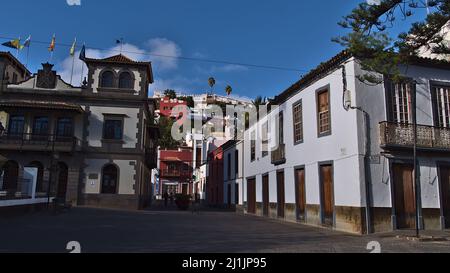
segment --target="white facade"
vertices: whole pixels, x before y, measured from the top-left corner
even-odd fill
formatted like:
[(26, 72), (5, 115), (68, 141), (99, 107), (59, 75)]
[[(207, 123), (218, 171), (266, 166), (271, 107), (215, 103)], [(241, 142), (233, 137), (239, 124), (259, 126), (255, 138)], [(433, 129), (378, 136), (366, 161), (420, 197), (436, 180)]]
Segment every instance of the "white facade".
[(223, 165), (224, 183), (224, 194), (223, 199), (225, 204), (241, 206), (243, 205), (243, 197), (242, 193), (244, 177), (243, 174), (244, 165), (243, 167), (244, 145), (244, 141), (239, 141), (232, 146), (224, 149)]
[[(269, 203), (277, 203), (277, 172), (284, 171), (285, 213), (284, 219), (291, 221), (300, 221), (296, 216), (297, 207), (295, 170), (301, 168), (305, 173), (306, 224), (322, 225), (324, 205), (319, 168), (322, 163), (330, 164), (332, 168), (333, 201), (333, 229), (362, 233), (366, 231), (365, 224), (367, 201), (371, 207), (373, 223), (370, 223), (372, 231), (396, 229), (396, 214), (393, 208), (393, 189), (391, 165), (398, 158), (409, 158), (411, 154), (401, 155), (383, 150), (380, 146), (380, 122), (388, 121), (387, 113), (386, 92), (384, 85), (370, 86), (359, 81), (355, 76), (363, 73), (353, 59), (349, 58), (341, 61), (345, 67), (347, 87), (345, 93), (341, 66), (334, 64), (326, 73), (294, 90), (289, 95), (279, 106), (284, 118), (285, 163), (276, 165), (271, 162), (271, 150), (266, 157), (262, 157), (261, 126), (269, 119), (269, 137), (272, 136), (269, 146), (276, 146), (273, 136), (277, 134), (273, 129), (277, 127), (275, 121), (279, 110), (274, 110), (245, 132), (244, 173), (245, 178), (243, 197), (244, 204), (248, 207), (247, 185), (249, 180), (256, 179), (256, 214), (262, 214), (259, 208), (263, 201), (262, 176), (269, 175)], [(405, 75), (417, 81), (417, 124), (434, 125), (430, 89), (433, 82), (438, 81), (446, 85), (450, 83), (450, 75), (449, 70), (422, 66), (411, 66), (405, 71)], [(448, 154), (437, 155), (431, 154), (420, 157), (419, 162), (420, 166), (421, 194), (422, 209), (435, 209), (434, 214), (439, 214), (440, 205), (437, 161), (450, 161)], [(318, 136), (318, 91), (328, 89), (331, 121), (331, 133), (324, 136)], [(302, 102), (303, 141), (294, 145), (293, 105)], [(368, 113), (370, 125), (370, 155), (366, 156), (366, 135), (365, 116), (361, 110)], [(442, 223), (437, 219), (424, 215), (425, 228), (442, 228)], [(256, 137), (256, 152), (254, 160), (251, 159), (251, 137), (254, 133)], [(353, 107), (346, 109), (343, 98)], [(366, 194), (366, 183), (371, 184)]]

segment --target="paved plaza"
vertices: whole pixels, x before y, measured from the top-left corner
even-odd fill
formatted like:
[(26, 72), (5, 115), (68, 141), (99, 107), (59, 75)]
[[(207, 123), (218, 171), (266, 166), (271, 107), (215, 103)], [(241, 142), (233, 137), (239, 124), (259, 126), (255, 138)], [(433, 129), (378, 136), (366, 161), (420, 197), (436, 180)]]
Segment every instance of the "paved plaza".
[[(50, 252), (65, 253), (68, 241), (76, 241), (80, 243), (82, 252), (157, 253), (193, 253), (197, 252), (206, 253), (237, 253), (260, 252), (265, 253), (346, 252), (355, 252), (368, 253), (367, 246), (369, 242), (378, 241), (382, 252), (450, 252), (450, 241), (430, 242), (418, 242), (395, 238), (399, 234), (414, 234), (410, 231), (363, 236), (347, 234), (314, 227), (251, 216), (240, 215), (233, 212), (205, 211), (195, 214), (177, 211), (142, 211), (136, 212), (75, 208), (68, 212), (56, 214), (44, 211), (0, 218), (0, 252)], [(450, 237), (450, 231), (436, 233), (441, 237)]]

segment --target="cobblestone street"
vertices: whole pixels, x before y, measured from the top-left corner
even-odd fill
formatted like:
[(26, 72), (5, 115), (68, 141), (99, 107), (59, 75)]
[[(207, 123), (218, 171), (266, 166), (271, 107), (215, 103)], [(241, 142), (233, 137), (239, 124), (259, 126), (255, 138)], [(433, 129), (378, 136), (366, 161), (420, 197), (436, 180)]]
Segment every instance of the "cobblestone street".
[[(367, 246), (370, 241), (380, 242), (382, 252), (450, 252), (450, 241), (438, 242), (416, 242), (395, 238), (399, 234), (413, 234), (413, 231), (365, 236), (352, 235), (298, 224), (284, 223), (273, 220), (241, 215), (230, 212), (217, 212), (211, 211), (194, 214), (190, 212), (168, 211), (149, 211), (133, 212), (76, 208), (67, 213), (56, 215), (46, 212), (42, 212), (0, 219), (0, 252), (68, 252), (65, 247), (69, 241), (77, 241), (81, 244), (82, 252), (97, 252), (168, 253), (175, 252), (179, 253), (208, 252), (218, 253), (227, 252), (235, 253), (244, 252), (282, 253), (329, 252), (353, 252), (368, 253)], [(450, 232), (437, 232), (439, 236), (450, 237)]]

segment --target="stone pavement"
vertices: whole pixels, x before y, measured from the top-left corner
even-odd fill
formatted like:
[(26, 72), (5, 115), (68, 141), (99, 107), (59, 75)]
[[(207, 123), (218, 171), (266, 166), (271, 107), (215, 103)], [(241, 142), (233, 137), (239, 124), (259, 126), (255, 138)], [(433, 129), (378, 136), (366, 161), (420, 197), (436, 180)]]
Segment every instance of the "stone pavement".
[[(413, 231), (362, 236), (336, 232), (324, 229), (252, 216), (240, 215), (232, 212), (206, 211), (194, 214), (190, 211), (143, 211), (135, 212), (92, 209), (88, 208), (74, 208), (70, 212), (56, 215), (45, 211), (13, 217), (0, 218), (0, 252), (67, 252), (66, 246), (69, 241), (77, 241), (81, 244), (82, 252), (110, 252), (180, 253), (225, 253), (237, 253), (260, 252), (265, 253), (280, 252), (284, 253), (333, 252), (353, 252), (368, 253), (367, 246), (370, 241), (378, 241), (382, 252), (450, 252), (450, 241), (438, 242), (417, 242), (395, 238), (399, 234), (413, 234)], [(446, 231), (433, 234), (450, 238), (450, 232)]]

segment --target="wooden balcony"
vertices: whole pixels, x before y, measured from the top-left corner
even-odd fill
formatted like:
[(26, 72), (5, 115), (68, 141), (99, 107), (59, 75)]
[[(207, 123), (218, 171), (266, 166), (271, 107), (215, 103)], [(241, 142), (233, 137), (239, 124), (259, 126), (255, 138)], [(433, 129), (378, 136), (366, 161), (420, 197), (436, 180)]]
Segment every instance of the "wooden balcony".
[(51, 135), (20, 134), (4, 134), (0, 136), (0, 150), (30, 151), (47, 152), (70, 152), (81, 151), (82, 147), (82, 141), (74, 137), (70, 137)]
[[(382, 122), (380, 125), (380, 144), (383, 149), (402, 148), (413, 148), (414, 144), (414, 129), (412, 124), (403, 124), (391, 122)], [(450, 129), (423, 125), (417, 125), (417, 148), (423, 150), (442, 151), (446, 151), (450, 150)]]
[(277, 148), (276, 149), (271, 151), (271, 163), (275, 165), (280, 165), (286, 163), (286, 157), (285, 148), (285, 144), (279, 144)]
[(176, 177), (183, 178), (191, 178), (192, 176), (192, 171), (186, 170), (161, 170), (160, 175), (161, 177), (170, 178), (178, 178)]

